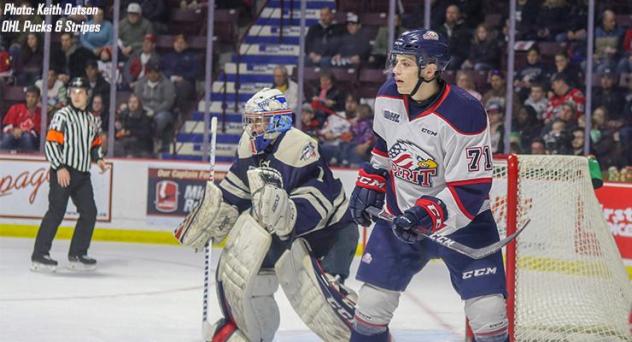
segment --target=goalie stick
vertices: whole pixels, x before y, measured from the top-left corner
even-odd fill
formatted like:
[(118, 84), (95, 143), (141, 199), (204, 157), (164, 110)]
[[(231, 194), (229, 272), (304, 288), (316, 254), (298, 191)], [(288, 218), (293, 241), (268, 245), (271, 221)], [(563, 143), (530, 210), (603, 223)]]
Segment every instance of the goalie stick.
[[(202, 323), (202, 333), (204, 341), (211, 341), (213, 332), (211, 324), (208, 320), (208, 303), (209, 281), (209, 277), (211, 258), (212, 239), (207, 242), (204, 248), (205, 257), (204, 266), (203, 302)], [(215, 161), (217, 130), (217, 117), (212, 117), (211, 122), (211, 127), (210, 131), (211, 137), (210, 147), (209, 176), (208, 182), (214, 182)]]
[[(496, 252), (517, 237), (526, 227), (531, 219), (527, 219), (518, 230), (514, 233), (497, 242), (481, 248), (471, 248), (453, 240), (446, 236), (447, 235), (452, 233), (457, 230), (450, 227), (444, 228), (432, 234), (425, 234), (421, 232), (417, 233), (424, 237), (425, 237), (442, 246), (474, 259), (481, 259)], [(388, 222), (393, 223), (395, 216), (381, 209), (374, 207), (369, 207), (365, 209), (367, 213), (376, 218), (382, 219)]]

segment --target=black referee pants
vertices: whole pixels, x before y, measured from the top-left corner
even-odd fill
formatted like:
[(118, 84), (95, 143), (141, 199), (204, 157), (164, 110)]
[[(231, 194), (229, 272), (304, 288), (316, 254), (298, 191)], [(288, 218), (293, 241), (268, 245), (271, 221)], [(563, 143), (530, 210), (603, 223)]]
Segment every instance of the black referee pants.
[(70, 185), (65, 188), (61, 187), (57, 180), (57, 172), (51, 169), (49, 182), (50, 186), (49, 196), (49, 206), (40, 226), (35, 243), (33, 255), (45, 255), (49, 253), (53, 240), (65, 214), (69, 198), (71, 198), (78, 210), (79, 216), (72, 239), (68, 255), (73, 256), (86, 255), (92, 238), (97, 213), (90, 176), (90, 172), (82, 172), (69, 168), (70, 178)]

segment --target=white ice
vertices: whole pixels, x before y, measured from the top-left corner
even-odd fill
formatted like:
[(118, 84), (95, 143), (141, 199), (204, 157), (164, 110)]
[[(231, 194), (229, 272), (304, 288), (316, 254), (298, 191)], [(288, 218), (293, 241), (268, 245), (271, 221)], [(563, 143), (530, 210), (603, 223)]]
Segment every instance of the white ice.
[[(0, 342), (43, 341), (52, 342), (132, 341), (173, 342), (201, 340), (202, 283), (203, 275), (203, 254), (197, 254), (186, 248), (154, 245), (93, 242), (89, 255), (98, 259), (98, 269), (91, 273), (79, 273), (68, 270), (66, 257), (69, 241), (55, 240), (50, 255), (61, 263), (57, 272), (50, 274), (36, 273), (29, 270), (33, 241), (29, 239), (0, 238)], [(402, 297), (391, 326), (396, 342), (415, 341), (441, 342), (463, 341), (464, 318), (461, 300), (452, 289), (446, 267), (441, 262), (431, 262), (414, 279)], [(274, 341), (320, 341), (317, 337), (307, 329), (290, 307), (280, 289), (276, 295), (281, 313), (281, 326)], [(212, 323), (220, 316), (213, 286), (210, 292), (209, 316)], [(357, 290), (361, 284), (351, 278), (346, 284)], [(354, 275), (359, 259), (355, 259), (352, 271)], [(214, 250), (213, 261), (217, 260), (216, 256), (219, 250)]]

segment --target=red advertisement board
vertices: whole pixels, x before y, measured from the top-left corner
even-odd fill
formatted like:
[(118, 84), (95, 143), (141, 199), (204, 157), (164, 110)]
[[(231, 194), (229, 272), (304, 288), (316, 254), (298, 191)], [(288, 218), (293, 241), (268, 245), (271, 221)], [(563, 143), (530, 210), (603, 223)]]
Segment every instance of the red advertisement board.
[(604, 216), (612, 232), (621, 254), (624, 259), (632, 260), (632, 184), (624, 183), (605, 183), (604, 186), (596, 191), (597, 197), (602, 206)]

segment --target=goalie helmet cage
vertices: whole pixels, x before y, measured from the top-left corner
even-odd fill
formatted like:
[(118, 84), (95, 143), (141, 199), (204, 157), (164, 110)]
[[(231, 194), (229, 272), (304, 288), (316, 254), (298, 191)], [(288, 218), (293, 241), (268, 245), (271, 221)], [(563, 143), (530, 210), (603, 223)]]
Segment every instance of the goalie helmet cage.
[[(510, 342), (537, 341), (632, 341), (628, 319), (632, 303), (632, 290), (618, 250), (593, 190), (587, 158), (571, 156), (510, 155), (506, 158), (494, 160), (493, 185), (490, 194), (490, 203), (501, 237), (511, 234), (527, 218), (531, 219), (530, 224), (515, 241), (507, 245), (505, 262), (507, 275), (507, 307)], [(471, 331), (467, 328), (466, 340), (472, 340)]]

